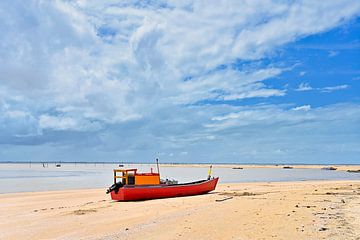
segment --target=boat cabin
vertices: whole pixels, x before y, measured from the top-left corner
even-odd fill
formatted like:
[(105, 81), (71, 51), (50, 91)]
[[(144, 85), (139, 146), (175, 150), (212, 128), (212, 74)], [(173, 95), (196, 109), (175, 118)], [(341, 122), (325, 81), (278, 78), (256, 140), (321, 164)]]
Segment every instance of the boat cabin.
[(155, 185), (160, 184), (160, 174), (158, 173), (153, 173), (151, 168), (151, 173), (139, 173), (138, 174), (137, 169), (114, 169), (114, 184), (116, 184), (118, 179), (120, 178), (123, 185)]

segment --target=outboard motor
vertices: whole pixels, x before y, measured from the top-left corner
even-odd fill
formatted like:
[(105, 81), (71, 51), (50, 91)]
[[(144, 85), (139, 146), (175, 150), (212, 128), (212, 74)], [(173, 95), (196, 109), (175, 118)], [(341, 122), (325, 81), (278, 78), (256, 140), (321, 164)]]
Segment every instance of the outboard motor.
[(124, 186), (122, 182), (118, 182), (112, 185), (112, 186), (107, 189), (106, 194), (108, 194), (113, 191), (115, 191), (115, 193), (118, 193), (119, 189)]

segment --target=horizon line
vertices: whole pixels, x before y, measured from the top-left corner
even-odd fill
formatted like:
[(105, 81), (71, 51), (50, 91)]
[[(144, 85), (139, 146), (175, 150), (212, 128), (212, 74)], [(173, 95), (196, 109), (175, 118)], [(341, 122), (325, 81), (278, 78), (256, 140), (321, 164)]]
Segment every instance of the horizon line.
[[(189, 165), (195, 164), (202, 165), (207, 165), (211, 164), (218, 165), (282, 165), (310, 165), (308, 166), (315, 165), (351, 165), (355, 166), (359, 165), (360, 167), (360, 162), (359, 164), (355, 163), (275, 163), (260, 163), (256, 162), (254, 163), (248, 162), (244, 163), (228, 162), (162, 162), (161, 164), (182, 165), (180, 164)], [(1, 161), (0, 159), (0, 164), (41, 164), (46, 163), (46, 164), (50, 163), (57, 164), (55, 163), (66, 164), (121, 164), (156, 164), (156, 162), (143, 162), (121, 161)]]

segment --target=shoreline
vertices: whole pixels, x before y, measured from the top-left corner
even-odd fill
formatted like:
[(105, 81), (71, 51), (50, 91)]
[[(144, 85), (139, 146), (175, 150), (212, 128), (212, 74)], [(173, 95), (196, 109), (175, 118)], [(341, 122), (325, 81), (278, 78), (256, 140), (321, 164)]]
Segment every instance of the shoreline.
[[(75, 190), (99, 188), (107, 189), (113, 182), (112, 173), (112, 169), (119, 167), (116, 165), (79, 165), (65, 164), (59, 168), (54, 165), (44, 167), (41, 164), (29, 166), (25, 165), (20, 166), (12, 164), (8, 165), (0, 165), (0, 194), (20, 192), (30, 192), (60, 190)], [(360, 167), (344, 165), (336, 166), (336, 170), (320, 170), (325, 166), (315, 165), (277, 165), (213, 165), (213, 176), (220, 176), (220, 183), (232, 183), (287, 182), (322, 180), (320, 181), (335, 180), (341, 181), (346, 180), (356, 180), (360, 179)], [(196, 164), (178, 165), (161, 164), (160, 168), (163, 178), (178, 176), (177, 180), (182, 183), (194, 181), (207, 176), (209, 165), (194, 165)], [(144, 172), (149, 171), (150, 168), (155, 168), (156, 164), (147, 164), (145, 165), (125, 165), (124, 168), (137, 168)], [(349, 169), (354, 172), (348, 173)], [(286, 167), (291, 169), (282, 169)]]
[(99, 240), (128, 239), (244, 239), (323, 239), (355, 239), (360, 233), (360, 223), (359, 219), (360, 209), (360, 180), (330, 181), (266, 182), (219, 184), (215, 191), (208, 194), (186, 197), (159, 199), (134, 202), (115, 202), (101, 189), (68, 190), (24, 193), (12, 193), (0, 195), (0, 207), (2, 211), (0, 218), (0, 228), (7, 231), (0, 231), (0, 239), (88, 239)]
[[(284, 166), (288, 165), (293, 166), (360, 166), (360, 164), (352, 163), (321, 163), (310, 164), (304, 163), (254, 163), (248, 162), (250, 163), (219, 162), (204, 162), (206, 163), (192, 162), (187, 163), (185, 162), (159, 162), (159, 165), (195, 165), (193, 166), (200, 165), (222, 165), (227, 166), (232, 165), (255, 166)], [(113, 164), (118, 165), (118, 164), (131, 165), (136, 165), (141, 164), (145, 165), (152, 164), (156, 164), (156, 162), (124, 162), (118, 161), (114, 162), (88, 161), (0, 161), (0, 165), (3, 164), (44, 164), (42, 163), (49, 164), (54, 164), (58, 163), (63, 164), (102, 164), (109, 165)]]
[[(217, 184), (217, 187), (221, 186), (230, 185), (228, 186), (235, 185), (242, 185), (247, 184), (245, 185), (268, 184), (279, 184), (283, 183), (290, 184), (311, 183), (309, 184), (324, 183), (342, 183), (355, 182), (359, 181), (360, 183), (360, 175), (358, 180), (341, 179), (329, 180), (300, 180), (302, 181), (297, 180), (291, 181), (292, 180), (280, 181), (260, 181), (238, 182), (233, 182), (221, 183), (221, 182)], [(0, 197), (6, 195), (13, 195), (34, 194), (44, 194), (59, 193), (66, 192), (66, 193), (70, 192), (93, 191), (102, 191), (106, 194), (106, 189), (110, 186), (105, 186), (107, 187), (91, 188), (78, 188), (54, 190), (50, 190), (28, 191), (13, 192), (1, 193), (0, 191)]]
[[(339, 170), (343, 171), (344, 170), (360, 170), (360, 164), (291, 164), (281, 163), (275, 164), (238, 163), (240, 164), (234, 163), (159, 163), (160, 167), (207, 167), (210, 165), (221, 168), (232, 168), (236, 167), (251, 168), (282, 168), (288, 166), (292, 167), (294, 169), (300, 168), (303, 169), (321, 169), (325, 167), (335, 167)], [(105, 162), (0, 162), (0, 166), (3, 165), (18, 165), (16, 164), (24, 165), (28, 164), (32, 165), (52, 164), (58, 163), (66, 165), (72, 165), (70, 164), (79, 165), (93, 165), (91, 164), (98, 165), (113, 165), (117, 166), (120, 164), (133, 166), (131, 165), (156, 165), (156, 163), (139, 163)]]
[(292, 164), (265, 164), (261, 165), (251, 164), (160, 164), (160, 166), (171, 167), (205, 167), (211, 165), (214, 167), (221, 168), (273, 168), (280, 169), (288, 166), (292, 168), (293, 169), (321, 169), (325, 167), (336, 167), (337, 169), (333, 171), (335, 171), (360, 170), (360, 165), (349, 165), (337, 164), (339, 165), (333, 164), (334, 165), (328, 164), (321, 165), (315, 164), (316, 165)]

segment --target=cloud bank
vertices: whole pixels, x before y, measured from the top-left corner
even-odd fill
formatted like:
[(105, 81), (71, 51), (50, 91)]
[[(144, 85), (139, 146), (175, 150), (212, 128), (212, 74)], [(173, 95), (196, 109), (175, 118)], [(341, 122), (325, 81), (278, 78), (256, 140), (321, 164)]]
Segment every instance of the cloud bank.
[[(281, 53), (282, 46), (308, 36), (325, 32), (349, 21), (359, 15), (360, 5), (359, 1), (328, 1), (324, 2), (302, 1), (222, 1), (218, 2), (198, 1), (159, 1), (155, 2), (119, 1), (30, 1), (24, 6), (22, 1), (1, 1), (0, 6), (0, 30), (4, 33), (0, 37), (0, 143), (6, 146), (6, 150), (0, 151), (0, 159), (20, 159), (14, 149), (21, 148), (35, 158), (52, 159), (65, 151), (73, 154), (61, 155), (68, 159), (94, 157), (114, 160), (119, 157), (137, 160), (162, 155), (170, 161), (240, 161), (284, 161), (292, 154), (297, 157), (301, 151), (324, 151), (324, 145), (311, 142), (298, 147), (290, 145), (305, 137), (300, 129), (315, 128), (327, 121), (321, 115), (332, 116), (331, 111), (344, 113), (335, 115), (334, 123), (359, 120), (359, 106), (355, 104), (335, 105), (317, 109), (305, 106), (296, 107), (291, 103), (277, 105), (260, 103), (269, 98), (280, 98), (287, 95), (287, 87), (275, 87), (269, 81), (294, 68), (280, 61), (263, 61)], [(234, 104), (249, 99), (258, 99), (255, 105), (244, 107)], [(348, 88), (347, 84), (325, 88), (320, 91), (329, 92)], [(319, 133), (319, 138), (326, 138), (330, 135), (331, 123), (327, 122), (330, 133), (324, 128)], [(214, 146), (221, 146), (221, 150), (212, 153), (212, 158), (204, 154)], [(284, 158), (276, 158), (280, 148), (289, 153)], [(309, 84), (299, 85), (298, 91), (312, 90)], [(350, 140), (346, 148), (352, 149), (356, 144)], [(280, 129), (276, 134), (267, 128)], [(48, 154), (39, 154), (41, 147)], [(243, 134), (249, 138), (239, 137)]]

